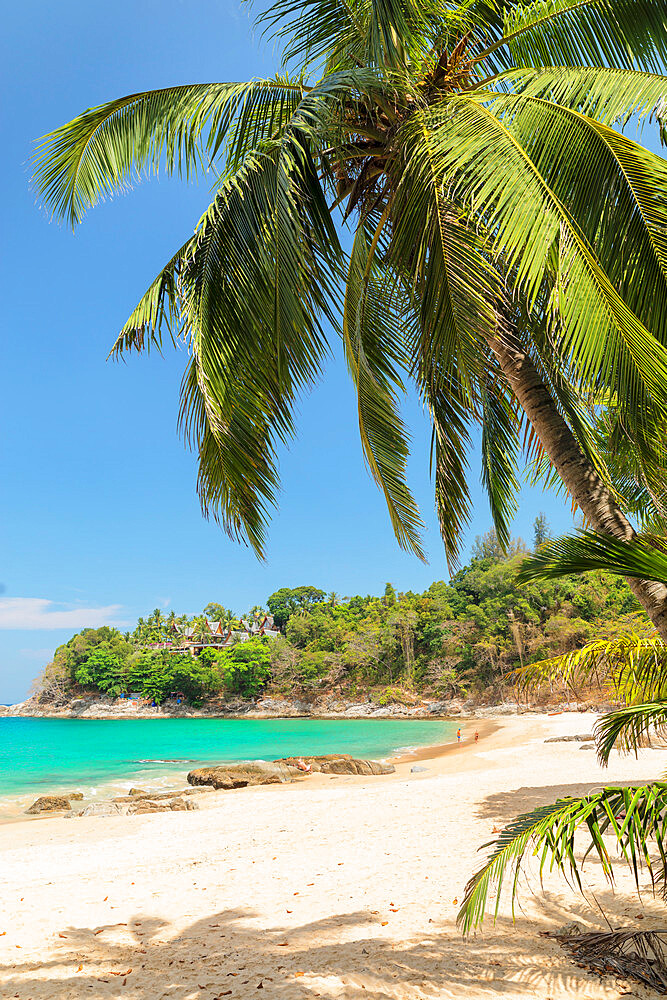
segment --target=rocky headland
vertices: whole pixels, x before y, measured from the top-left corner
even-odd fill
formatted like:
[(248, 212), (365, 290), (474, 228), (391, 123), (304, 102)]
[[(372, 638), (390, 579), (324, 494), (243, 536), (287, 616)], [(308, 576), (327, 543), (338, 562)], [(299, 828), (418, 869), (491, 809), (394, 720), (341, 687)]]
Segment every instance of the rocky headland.
[(481, 702), (475, 699), (442, 699), (415, 698), (380, 704), (369, 696), (364, 700), (350, 700), (332, 692), (308, 698), (267, 696), (254, 700), (241, 700), (210, 703), (197, 708), (171, 699), (155, 706), (146, 700), (129, 700), (96, 695), (83, 695), (56, 702), (48, 701), (37, 694), (13, 706), (0, 706), (0, 716), (85, 719), (170, 718), (231, 718), (267, 719), (274, 718), (333, 718), (367, 719), (399, 718), (414, 719), (462, 717), (479, 718), (535, 712), (556, 711), (560, 712), (609, 711), (614, 706), (601, 701), (564, 702), (552, 705), (519, 703), (514, 701)]

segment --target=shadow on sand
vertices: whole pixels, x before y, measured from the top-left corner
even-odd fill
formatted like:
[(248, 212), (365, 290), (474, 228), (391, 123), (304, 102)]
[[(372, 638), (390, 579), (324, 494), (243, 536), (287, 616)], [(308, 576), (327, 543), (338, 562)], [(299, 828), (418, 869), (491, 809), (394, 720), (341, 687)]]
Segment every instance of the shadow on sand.
[[(376, 921), (366, 910), (298, 926), (256, 927), (251, 910), (228, 910), (197, 922), (174, 937), (165, 921), (141, 916), (126, 925), (109, 925), (92, 928), (63, 928), (57, 957), (47, 964), (27, 963), (0, 968), (4, 997), (62, 1000), (117, 997), (127, 1000), (215, 1000), (222, 997), (270, 1000), (310, 1000), (314, 998), (357, 1000), (412, 1000), (454, 998), (540, 998), (547, 1000), (552, 991), (578, 998), (618, 995), (611, 981), (603, 995), (595, 978), (571, 964), (555, 942), (537, 937), (534, 928), (520, 920), (515, 927), (509, 920), (499, 920), (494, 929), (464, 942), (457, 933), (437, 931), (406, 943), (380, 938)], [(579, 915), (592, 924), (592, 913), (582, 899), (572, 898), (566, 910), (554, 898), (543, 898), (544, 914), (554, 927)], [(630, 988), (627, 996), (648, 997), (652, 994)]]

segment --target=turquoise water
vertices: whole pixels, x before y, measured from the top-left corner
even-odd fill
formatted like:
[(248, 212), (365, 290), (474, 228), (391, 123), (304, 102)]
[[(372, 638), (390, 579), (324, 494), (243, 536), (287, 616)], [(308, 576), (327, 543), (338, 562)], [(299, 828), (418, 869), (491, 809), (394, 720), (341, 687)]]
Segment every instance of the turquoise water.
[(15, 797), (67, 789), (99, 794), (100, 786), (123, 787), (162, 784), (202, 764), (336, 752), (346, 752), (358, 757), (383, 758), (402, 748), (441, 743), (453, 739), (457, 723), (439, 720), (320, 720), (298, 719), (257, 720), (195, 719), (142, 720), (83, 720), (0, 718), (0, 797)]

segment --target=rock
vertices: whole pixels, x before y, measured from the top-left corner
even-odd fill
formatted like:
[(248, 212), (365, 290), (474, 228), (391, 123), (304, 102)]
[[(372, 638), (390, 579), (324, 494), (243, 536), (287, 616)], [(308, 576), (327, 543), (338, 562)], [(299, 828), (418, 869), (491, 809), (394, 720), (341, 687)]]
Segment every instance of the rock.
[(580, 745), (579, 750), (594, 750), (595, 748), (595, 744), (593, 743), (585, 743), (585, 744)]
[(71, 801), (79, 801), (83, 800), (84, 796), (82, 792), (78, 791), (74, 791), (66, 794), (66, 798)]
[(355, 759), (346, 754), (332, 754), (328, 755), (296, 757), (286, 758), (275, 762), (279, 764), (283, 764), (295, 769), (298, 761), (302, 761), (306, 764), (311, 766), (312, 771), (331, 774), (379, 775), (394, 773), (395, 769), (393, 765), (375, 761)]
[(151, 813), (174, 811), (184, 811), (197, 809), (198, 805), (194, 800), (177, 797), (166, 800), (159, 800), (143, 799), (129, 806), (128, 813), (131, 815), (139, 815)]
[(594, 734), (587, 734), (585, 735), (573, 735), (553, 737), (544, 740), (545, 743), (568, 742), (587, 742), (596, 740)]
[(129, 791), (127, 795), (131, 796), (146, 795), (147, 793), (145, 790), (132, 787)]
[(411, 773), (419, 773), (428, 771), (428, 768), (419, 765), (415, 765), (411, 767)]
[(41, 796), (26, 810), (26, 814), (31, 815), (40, 814), (46, 812), (65, 811), (69, 811), (70, 807), (69, 799), (62, 796), (48, 796)]
[(209, 785), (217, 789), (230, 789), (249, 786), (290, 782), (304, 775), (295, 766), (289, 766), (289, 762), (268, 762), (259, 761), (236, 764), (222, 765), (195, 769), (188, 774), (187, 779), (190, 785)]
[(83, 817), (94, 816), (104, 816), (125, 815), (128, 810), (116, 802), (106, 801), (101, 801), (89, 805), (82, 810), (78, 815)]
[(131, 804), (141, 800), (160, 801), (168, 800), (184, 796), (192, 796), (203, 793), (215, 791), (212, 787), (197, 787), (161, 792), (143, 792), (140, 790), (134, 790), (134, 794), (130, 791), (129, 795), (115, 797), (112, 801), (125, 804)]

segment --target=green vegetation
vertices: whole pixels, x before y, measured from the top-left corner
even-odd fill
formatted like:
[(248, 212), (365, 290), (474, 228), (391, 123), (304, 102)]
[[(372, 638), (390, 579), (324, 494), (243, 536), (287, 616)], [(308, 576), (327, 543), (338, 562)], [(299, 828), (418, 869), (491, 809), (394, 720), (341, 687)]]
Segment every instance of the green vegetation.
[[(432, 467), (441, 533), (450, 563), (455, 562), (472, 506), (467, 469), (481, 427), (481, 471), (499, 538), (505, 545), (517, 507), (525, 453), (542, 481), (561, 484), (574, 498), (590, 526), (624, 540), (635, 531), (626, 516), (636, 498), (607, 456), (636, 455), (650, 490), (661, 477), (667, 390), (667, 171), (665, 161), (612, 127), (640, 117), (666, 134), (667, 22), (663, 0), (391, 0), (269, 0), (257, 20), (283, 50), (281, 72), (272, 79), (191, 84), (132, 94), (86, 110), (44, 138), (36, 154), (35, 185), (46, 207), (76, 226), (90, 207), (151, 171), (218, 179), (211, 204), (148, 288), (115, 341), (114, 354), (162, 348), (175, 331), (191, 348), (182, 384), (181, 425), (199, 460), (197, 485), (204, 511), (262, 555), (268, 518), (277, 501), (279, 450), (295, 433), (297, 399), (321, 375), (328, 357), (327, 328), (340, 338), (354, 385), (363, 454), (384, 497), (399, 544), (422, 556), (422, 519), (407, 482), (409, 435), (399, 412), (405, 392), (417, 394), (432, 424)], [(667, 591), (657, 599), (639, 578), (632, 587), (667, 640)], [(609, 449), (596, 435), (599, 422), (607, 424)], [(353, 238), (339, 239), (344, 224)]]
[[(630, 866), (639, 892), (642, 871), (647, 873), (654, 890), (664, 898), (667, 893), (667, 783), (663, 780), (628, 788), (608, 787), (578, 798), (563, 799), (518, 817), (501, 831), (486, 862), (469, 881), (458, 917), (465, 933), (482, 923), (491, 895), (495, 896), (495, 910), (508, 881), (513, 904), (519, 875), (527, 857), (540, 857), (540, 870), (557, 866), (581, 889), (579, 852), (585, 844), (584, 857), (595, 854), (608, 881), (613, 882), (613, 852)], [(633, 753), (655, 735), (667, 735), (667, 645), (657, 630), (644, 616), (633, 615), (612, 623), (583, 646), (565, 654), (546, 658), (522, 668), (517, 675), (518, 684), (533, 692), (540, 684), (564, 684), (573, 692), (594, 680), (625, 705), (601, 717), (595, 731), (599, 762), (606, 766), (614, 748)], [(568, 579), (576, 572), (598, 580), (600, 575), (650, 579), (655, 587), (667, 585), (667, 537), (648, 533), (625, 542), (597, 532), (581, 531), (575, 536), (543, 543), (532, 558), (524, 562), (519, 579), (532, 583)]]
[[(504, 555), (493, 529), (475, 541), (471, 562), (448, 582), (434, 582), (424, 593), (399, 592), (388, 582), (382, 596), (362, 595), (342, 598), (311, 586), (280, 589), (266, 600), (282, 630), (278, 638), (251, 638), (221, 650), (209, 644), (192, 657), (174, 623), (192, 628), (192, 639), (211, 638), (204, 615), (191, 618), (155, 611), (124, 636), (109, 627), (85, 630), (58, 649), (41, 682), (46, 691), (53, 690), (54, 677), (61, 679), (57, 690), (89, 689), (114, 696), (134, 692), (158, 702), (178, 693), (194, 705), (227, 698), (254, 698), (266, 690), (286, 696), (311, 697), (319, 693), (336, 692), (351, 698), (372, 696), (380, 705), (426, 695), (439, 699), (470, 696), (498, 698), (512, 686), (507, 673), (538, 661), (568, 654), (601, 633), (607, 634), (618, 620), (639, 609), (624, 580), (599, 570), (592, 579), (571, 575), (555, 580), (536, 580), (519, 587), (516, 578), (529, 550), (520, 540), (513, 541)], [(205, 610), (222, 610), (231, 625), (240, 620), (231, 612), (212, 602)], [(547, 526), (540, 520), (535, 528), (545, 532)]]

